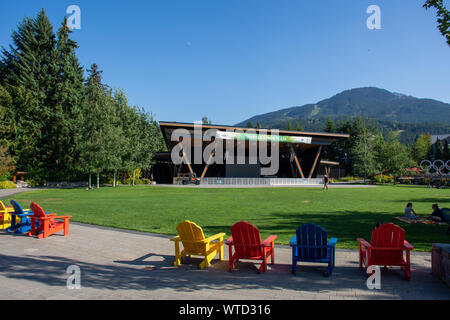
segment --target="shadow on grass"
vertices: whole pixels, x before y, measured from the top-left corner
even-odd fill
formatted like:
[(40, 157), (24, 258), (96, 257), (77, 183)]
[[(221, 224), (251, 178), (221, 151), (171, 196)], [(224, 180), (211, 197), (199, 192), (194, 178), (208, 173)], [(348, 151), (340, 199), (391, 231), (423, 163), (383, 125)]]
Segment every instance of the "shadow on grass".
[[(372, 231), (378, 222), (385, 223), (391, 222), (400, 226), (406, 231), (406, 238), (411, 244), (415, 245), (422, 250), (431, 250), (431, 244), (434, 242), (448, 242), (450, 237), (446, 235), (447, 225), (423, 224), (407, 224), (398, 220), (390, 213), (383, 213), (367, 211), (337, 211), (332, 214), (310, 213), (284, 213), (274, 212), (264, 217), (250, 219), (247, 221), (258, 227), (261, 233), (262, 238), (266, 237), (271, 234), (278, 234), (278, 243), (288, 243), (291, 236), (295, 235), (296, 229), (302, 225), (308, 223), (314, 223), (321, 226), (327, 230), (328, 234), (328, 238), (335, 237), (339, 238), (338, 247), (357, 248), (358, 245), (356, 239), (361, 237), (370, 242)], [(218, 225), (204, 225), (203, 228), (208, 234), (213, 234), (221, 232), (227, 232), (227, 237), (231, 236), (230, 226)]]
[(396, 202), (405, 203), (405, 207), (407, 203), (410, 202), (414, 203), (414, 202), (418, 203), (422, 202), (426, 202), (430, 203), (430, 214), (431, 212), (431, 204), (437, 203), (440, 206), (438, 207), (442, 207), (444, 206), (439, 204), (446, 204), (444, 205), (450, 204), (450, 198), (439, 198), (435, 197), (437, 198), (419, 198), (403, 200), (395, 199), (396, 200), (391, 200), (389, 201)]

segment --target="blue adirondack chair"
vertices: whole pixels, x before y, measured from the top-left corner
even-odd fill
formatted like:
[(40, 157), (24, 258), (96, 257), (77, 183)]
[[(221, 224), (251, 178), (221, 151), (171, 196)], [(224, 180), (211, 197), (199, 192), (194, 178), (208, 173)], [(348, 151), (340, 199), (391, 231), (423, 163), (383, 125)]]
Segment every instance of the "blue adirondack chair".
[(31, 227), (31, 224), (29, 216), (34, 214), (33, 213), (30, 209), (22, 209), (22, 208), (15, 200), (11, 200), (11, 204), (14, 209), (14, 212), (11, 212), (11, 225), (7, 230), (7, 231), (19, 233), (24, 233), (30, 231)]
[(338, 240), (337, 238), (331, 238), (327, 244), (327, 231), (323, 228), (312, 223), (308, 223), (303, 225), (296, 230), (296, 236), (293, 236), (290, 241), (290, 245), (292, 248), (292, 272), (295, 276), (296, 272), (297, 262), (329, 263), (325, 275), (327, 276), (331, 275), (335, 264), (335, 246)]

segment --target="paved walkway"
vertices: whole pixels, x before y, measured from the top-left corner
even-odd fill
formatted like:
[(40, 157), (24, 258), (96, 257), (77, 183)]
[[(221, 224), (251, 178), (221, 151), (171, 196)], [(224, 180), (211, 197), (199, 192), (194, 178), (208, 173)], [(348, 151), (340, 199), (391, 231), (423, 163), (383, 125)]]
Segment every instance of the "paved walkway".
[[(0, 199), (8, 197), (12, 195), (24, 192), (38, 190), (45, 190), (45, 188), (16, 188), (14, 189), (0, 189)], [(4, 205), (8, 205), (10, 204), (6, 204)]]
[[(237, 269), (231, 273), (227, 271), (228, 254), (225, 248), (224, 261), (215, 260), (207, 270), (200, 270), (196, 267), (200, 259), (196, 258), (188, 259), (181, 267), (173, 267), (174, 247), (168, 236), (118, 230), (71, 223), (69, 236), (55, 235), (45, 239), (32, 238), (0, 231), (0, 299), (192, 299), (196, 300), (219, 299), (243, 299), (247, 300), (286, 299), (450, 299), (450, 289), (430, 274), (430, 253), (414, 253), (412, 257), (412, 281), (403, 280), (400, 270), (383, 270), (381, 278), (381, 290), (369, 290), (366, 286), (367, 276), (359, 270), (357, 252), (350, 250), (336, 250), (336, 267), (332, 276), (327, 278), (322, 275), (325, 268), (319, 265), (299, 265), (297, 276), (290, 274), (291, 250), (286, 246), (276, 246), (276, 264), (263, 274), (258, 274), (253, 263), (243, 261), (237, 264)], [(81, 289), (68, 289), (66, 285), (69, 275), (65, 272), (70, 265), (77, 265), (81, 271)]]

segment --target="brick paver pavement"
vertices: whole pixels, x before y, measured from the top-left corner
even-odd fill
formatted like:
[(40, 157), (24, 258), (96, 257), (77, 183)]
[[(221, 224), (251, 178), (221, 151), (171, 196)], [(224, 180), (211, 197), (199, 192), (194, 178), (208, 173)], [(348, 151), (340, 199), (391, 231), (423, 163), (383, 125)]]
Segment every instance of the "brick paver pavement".
[[(263, 274), (258, 274), (253, 263), (244, 261), (238, 263), (236, 271), (228, 272), (228, 254), (225, 247), (224, 261), (215, 260), (207, 270), (200, 270), (196, 267), (201, 258), (188, 258), (181, 267), (173, 267), (174, 248), (169, 236), (135, 232), (71, 223), (69, 236), (55, 235), (45, 239), (32, 238), (0, 231), (0, 299), (192, 299), (196, 300), (219, 299), (364, 299), (450, 299), (450, 289), (430, 274), (431, 262), (430, 253), (412, 253), (412, 281), (403, 280), (403, 273), (396, 269), (382, 271), (381, 290), (368, 290), (366, 284), (367, 275), (358, 269), (358, 253), (353, 250), (336, 250), (336, 266), (331, 277), (327, 278), (322, 275), (326, 265), (299, 264), (297, 276), (290, 274), (291, 249), (287, 246), (276, 246), (276, 264)], [(65, 272), (70, 265), (78, 265), (81, 271), (81, 289), (68, 289), (66, 285), (69, 275)]]

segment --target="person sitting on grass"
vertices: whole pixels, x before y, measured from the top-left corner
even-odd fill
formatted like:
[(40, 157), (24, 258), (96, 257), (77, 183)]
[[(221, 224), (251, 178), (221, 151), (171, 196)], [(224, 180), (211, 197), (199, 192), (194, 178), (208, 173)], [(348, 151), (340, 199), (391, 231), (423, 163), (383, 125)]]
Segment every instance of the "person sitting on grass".
[(433, 204), (432, 207), (433, 211), (430, 216), (427, 217), (427, 219), (432, 220), (436, 222), (441, 222), (445, 221), (445, 219), (441, 210), (440, 208), (439, 210), (438, 204)]
[(421, 218), (416, 214), (416, 213), (412, 207), (412, 203), (408, 203), (405, 209), (405, 213), (404, 218), (408, 219), (409, 220), (413, 220)]

